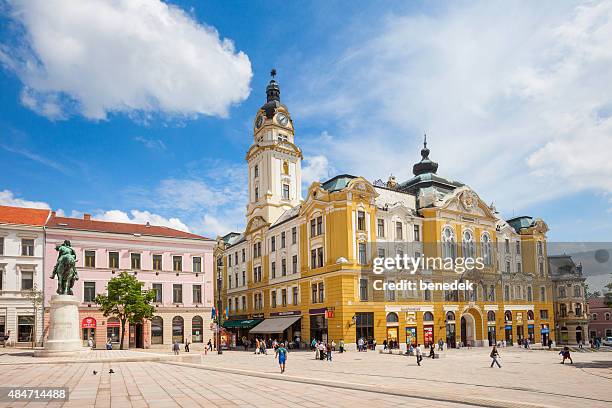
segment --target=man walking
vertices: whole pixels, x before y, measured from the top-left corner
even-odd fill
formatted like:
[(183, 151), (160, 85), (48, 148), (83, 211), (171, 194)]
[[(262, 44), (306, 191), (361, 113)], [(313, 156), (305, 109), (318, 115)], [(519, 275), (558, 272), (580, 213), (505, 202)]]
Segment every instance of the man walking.
[(180, 347), (178, 340), (173, 344), (173, 350), (175, 355), (179, 355)]
[(497, 364), (498, 367), (501, 368), (501, 366), (498, 361), (497, 358), (499, 358), (499, 354), (496, 346), (493, 346), (493, 348), (490, 354), (490, 356), (492, 359), (491, 366), (489, 367), (493, 368), (493, 364)]
[(416, 354), (417, 365), (419, 366), (422, 364), (420, 364), (423, 358), (422, 355), (422, 351), (420, 345), (421, 344), (417, 344), (417, 347), (415, 348)]
[(281, 374), (284, 373), (288, 351), (285, 347), (284, 343), (280, 343), (276, 349), (275, 356), (276, 357), (278, 357), (278, 360), (281, 371)]

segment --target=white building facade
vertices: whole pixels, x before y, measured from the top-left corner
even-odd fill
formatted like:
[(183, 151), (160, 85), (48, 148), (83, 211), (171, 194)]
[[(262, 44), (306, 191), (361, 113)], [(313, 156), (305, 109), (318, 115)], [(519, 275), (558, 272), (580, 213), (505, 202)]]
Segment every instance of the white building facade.
[(42, 300), (44, 268), (44, 247), (45, 241), (44, 226), (50, 214), (50, 210), (0, 206), (0, 336), (8, 337), (6, 345), (29, 347), (35, 340), (38, 345), (42, 341), (43, 327), (43, 308), (40, 302)]

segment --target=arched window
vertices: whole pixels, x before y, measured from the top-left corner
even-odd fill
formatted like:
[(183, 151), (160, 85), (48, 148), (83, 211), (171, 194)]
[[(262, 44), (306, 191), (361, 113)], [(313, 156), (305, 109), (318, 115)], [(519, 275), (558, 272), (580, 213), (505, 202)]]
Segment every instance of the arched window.
[(609, 322), (610, 318), (610, 313), (605, 313), (605, 320), (608, 320)]
[(432, 313), (430, 312), (425, 312), (423, 316), (423, 320), (426, 321), (433, 321), (434, 319), (434, 317)]
[(492, 311), (488, 311), (487, 316), (487, 320), (491, 322), (494, 322), (495, 320), (495, 312)]
[(505, 313), (505, 317), (506, 321), (510, 322), (511, 320), (512, 322), (512, 312), (510, 311), (506, 311)]
[(441, 239), (442, 243), (442, 254), (443, 258), (450, 258), (454, 260), (456, 257), (456, 239), (455, 234), (453, 228), (449, 226), (445, 226), (443, 230)]
[(180, 343), (184, 343), (184, 319), (180, 316), (175, 316), (172, 320), (172, 341), (173, 343), (177, 341)]
[(576, 318), (577, 317), (582, 316), (582, 305), (581, 303), (577, 303), (575, 306), (575, 310), (574, 310)]
[(486, 265), (491, 265), (492, 263), (491, 240), (491, 238), (488, 232), (484, 232), (481, 237), (481, 241), (483, 262)]
[(528, 320), (534, 320), (534, 312), (532, 310), (528, 310), (527, 314)]
[(163, 321), (162, 317), (156, 316), (151, 320), (151, 344), (163, 344)]
[(593, 313), (592, 316), (592, 320), (596, 321), (598, 317), (597, 313)]
[(446, 320), (449, 321), (455, 321), (455, 316), (454, 312), (450, 311), (448, 312), (447, 312), (446, 316)]
[(581, 297), (581, 290), (580, 286), (574, 286), (574, 297)]
[(393, 312), (389, 312), (391, 313), (388, 313), (386, 319), (387, 323), (398, 323), (399, 321), (397, 313)]
[(192, 337), (191, 341), (194, 343), (202, 343), (203, 341), (203, 321), (202, 317), (198, 316), (194, 316), (192, 319)]
[(474, 239), (472, 231), (466, 229), (463, 233), (462, 240), (462, 255), (465, 260), (469, 258), (474, 259), (475, 255)]

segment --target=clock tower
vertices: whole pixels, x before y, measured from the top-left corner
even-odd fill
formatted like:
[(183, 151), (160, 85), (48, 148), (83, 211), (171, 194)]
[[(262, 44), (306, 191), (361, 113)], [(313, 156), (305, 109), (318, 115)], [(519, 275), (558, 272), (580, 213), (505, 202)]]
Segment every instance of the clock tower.
[(280, 100), (280, 87), (275, 80), (276, 72), (273, 68), (271, 73), (272, 77), (266, 89), (266, 102), (257, 112), (253, 125), (253, 143), (247, 153), (246, 158), (248, 165), (248, 182), (249, 196), (247, 208), (247, 226), (255, 217), (260, 217), (267, 223), (273, 224), (285, 211), (299, 205), (301, 198), (301, 170), (302, 152), (294, 143), (294, 131), (293, 122), (287, 108)]

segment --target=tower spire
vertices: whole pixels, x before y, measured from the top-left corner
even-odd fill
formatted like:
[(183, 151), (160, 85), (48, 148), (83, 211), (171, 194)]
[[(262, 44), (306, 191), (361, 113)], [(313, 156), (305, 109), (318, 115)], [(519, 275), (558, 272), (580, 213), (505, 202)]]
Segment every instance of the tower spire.
[(421, 155), (422, 157), (420, 162), (414, 164), (413, 168), (413, 172), (415, 176), (427, 173), (436, 173), (438, 167), (438, 163), (432, 161), (429, 157), (430, 151), (427, 147), (427, 137), (425, 132), (423, 143), (423, 147), (421, 150)]
[(277, 74), (277, 72), (275, 68), (271, 68), (270, 74), (272, 78), (266, 88), (267, 102), (275, 101), (279, 101), (280, 103), (280, 89), (276, 81), (275, 82), (275, 77)]

